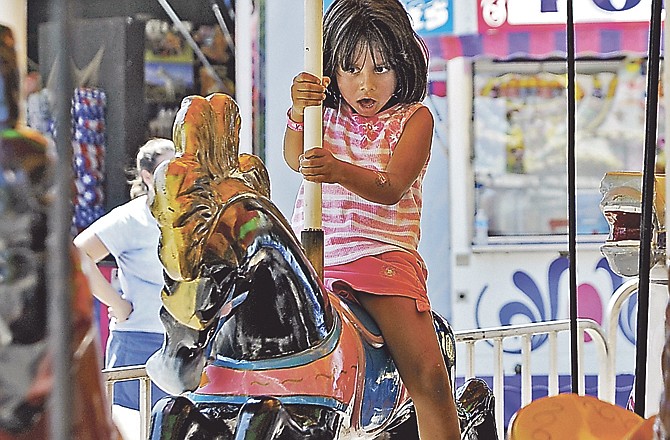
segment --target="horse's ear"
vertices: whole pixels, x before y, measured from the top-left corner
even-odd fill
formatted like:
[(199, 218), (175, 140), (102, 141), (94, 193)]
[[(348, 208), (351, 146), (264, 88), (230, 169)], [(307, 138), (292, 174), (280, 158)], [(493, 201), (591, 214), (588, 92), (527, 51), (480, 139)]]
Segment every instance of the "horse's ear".
[(246, 183), (263, 196), (270, 198), (270, 181), (269, 174), (261, 159), (255, 155), (243, 153), (239, 157), (239, 170), (242, 178)]
[(213, 136), (215, 120), (213, 111), (208, 100), (198, 95), (194, 95), (183, 98), (180, 109), (176, 115), (173, 127), (173, 139), (177, 153), (196, 155), (201, 165), (206, 166), (203, 159), (206, 155), (206, 151), (213, 140)]
[(184, 153), (186, 147), (184, 125), (185, 120), (188, 108), (193, 96), (187, 96), (181, 101), (180, 108), (175, 116), (175, 119), (173, 123), (173, 127), (172, 136), (176, 151), (177, 155), (178, 154)]
[(239, 135), (241, 123), (238, 106), (232, 97), (226, 94), (220, 93), (215, 93), (208, 96), (207, 99), (210, 103), (214, 114), (215, 120), (213, 131), (213, 143), (209, 152), (209, 159), (218, 177), (225, 178), (238, 168), (239, 140)]

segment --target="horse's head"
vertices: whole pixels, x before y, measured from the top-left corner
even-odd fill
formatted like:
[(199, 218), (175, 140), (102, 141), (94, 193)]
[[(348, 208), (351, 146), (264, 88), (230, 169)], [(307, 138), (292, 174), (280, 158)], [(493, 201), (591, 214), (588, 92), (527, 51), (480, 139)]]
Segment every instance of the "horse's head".
[(227, 200), (237, 194), (258, 191), (269, 195), (269, 179), (261, 162), (245, 159), (240, 163), (238, 151), (240, 118), (238, 107), (232, 98), (223, 94), (215, 94), (208, 97), (190, 96), (184, 99), (174, 122), (173, 136), (178, 156), (158, 167), (155, 173), (155, 193), (152, 203), (152, 210), (161, 230), (159, 252), (167, 277), (164, 299), (165, 306), (176, 319), (196, 329), (203, 329), (212, 317), (212, 308), (220, 304), (229, 289), (221, 284), (231, 280), (231, 274), (239, 265), (234, 239), (230, 233), (221, 233), (221, 214)]
[[(177, 157), (157, 169), (155, 175), (155, 195), (151, 208), (161, 230), (159, 253), (167, 278), (163, 296), (164, 309), (168, 312), (163, 318), (169, 338), (160, 356), (163, 363), (177, 362), (181, 377), (171, 377), (173, 392), (197, 385), (196, 378), (183, 370), (188, 352), (188, 364), (202, 366), (203, 359), (192, 354), (204, 351), (204, 345), (212, 342), (211, 351), (221, 356), (250, 360), (298, 352), (316, 344), (333, 326), (327, 297), (322, 294), (322, 287), (286, 220), (269, 199), (269, 177), (261, 160), (254, 155), (238, 153), (240, 119), (236, 103), (228, 95), (216, 94), (206, 98), (194, 96), (185, 99), (174, 123), (174, 139), (178, 152)], [(163, 368), (158, 372), (158, 362), (149, 362), (149, 372), (158, 378), (170, 374)], [(191, 329), (184, 332), (181, 326)]]
[(173, 136), (177, 151), (177, 157), (159, 167), (155, 173), (155, 195), (152, 205), (152, 211), (161, 229), (160, 256), (167, 273), (173, 280), (190, 281), (202, 276), (202, 270), (212, 266), (236, 266), (232, 243), (222, 243), (219, 236), (216, 252), (211, 252), (212, 242), (210, 238), (226, 200), (240, 193), (253, 192), (269, 197), (269, 177), (260, 159), (252, 155), (238, 156), (239, 132), (240, 121), (238, 107), (232, 98), (224, 94), (213, 94), (208, 97), (190, 96), (184, 99), (174, 122)]

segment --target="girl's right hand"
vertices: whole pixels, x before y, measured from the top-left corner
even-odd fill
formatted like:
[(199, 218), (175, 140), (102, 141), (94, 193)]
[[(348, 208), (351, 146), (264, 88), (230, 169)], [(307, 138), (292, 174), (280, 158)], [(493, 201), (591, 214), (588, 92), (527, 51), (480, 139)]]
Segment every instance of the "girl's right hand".
[(320, 81), (318, 77), (306, 72), (302, 72), (293, 79), (291, 88), (292, 112), (292, 117), (302, 116), (304, 113), (304, 108), (310, 106), (319, 106), (326, 97), (326, 89), (330, 82), (330, 78), (325, 77)]

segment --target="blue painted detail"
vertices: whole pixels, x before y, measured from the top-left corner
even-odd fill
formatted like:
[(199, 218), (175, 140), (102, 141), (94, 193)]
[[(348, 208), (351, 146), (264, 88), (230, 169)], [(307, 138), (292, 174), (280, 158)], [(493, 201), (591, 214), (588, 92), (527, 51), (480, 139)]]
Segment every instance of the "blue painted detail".
[(365, 376), (361, 408), (361, 426), (366, 429), (372, 428), (381, 425), (390, 417), (393, 412), (400, 393), (400, 376), (388, 352), (385, 347), (377, 349), (364, 342), (364, 348), (366, 357)]
[[(385, 347), (377, 349), (367, 343), (363, 342), (366, 359), (365, 372), (365, 377), (361, 407), (361, 426), (365, 429), (373, 428), (382, 424), (389, 418), (395, 408), (395, 404), (399, 397), (400, 387), (400, 376), (388, 352)], [(377, 324), (365, 310), (356, 302), (344, 298), (342, 299), (354, 314), (371, 333), (380, 336), (381, 332)]]
[[(318, 396), (308, 396), (295, 395), (291, 396), (272, 396), (280, 400), (285, 405), (306, 405), (326, 407), (343, 412), (347, 411), (348, 406), (335, 399)], [(221, 404), (240, 405), (245, 404), (249, 398), (257, 396), (239, 395), (217, 395), (189, 393), (185, 395), (194, 403)]]
[(238, 370), (266, 370), (288, 368), (300, 366), (311, 363), (328, 355), (335, 349), (339, 342), (341, 334), (342, 326), (340, 317), (335, 312), (333, 315), (333, 328), (319, 345), (307, 351), (272, 359), (266, 359), (253, 361), (237, 360), (218, 355), (212, 363), (214, 366)]

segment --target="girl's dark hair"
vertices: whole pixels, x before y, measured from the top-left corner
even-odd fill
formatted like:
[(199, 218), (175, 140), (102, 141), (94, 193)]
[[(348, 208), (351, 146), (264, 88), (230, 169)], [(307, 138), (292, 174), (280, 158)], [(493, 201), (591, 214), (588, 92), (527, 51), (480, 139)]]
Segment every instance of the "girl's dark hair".
[(137, 154), (134, 169), (129, 170), (129, 174), (133, 177), (129, 182), (131, 186), (130, 191), (130, 198), (132, 199), (148, 193), (148, 188), (141, 176), (141, 170), (146, 170), (153, 174), (158, 165), (158, 158), (167, 153), (175, 153), (175, 148), (174, 144), (170, 139), (157, 138), (153, 138), (140, 147)]
[(428, 51), (425, 44), (412, 28), (409, 15), (402, 4), (397, 0), (336, 0), (327, 10), (324, 19), (324, 47), (323, 52), (324, 74), (332, 79), (323, 105), (335, 108), (340, 100), (340, 93), (337, 81), (337, 67), (345, 69), (351, 66), (367, 47), (374, 55), (373, 49), (378, 49), (383, 60), (374, 60), (376, 64), (387, 64), (395, 71), (397, 82), (394, 98), (396, 102), (406, 103), (420, 101), (425, 97), (427, 85), (428, 63)]

